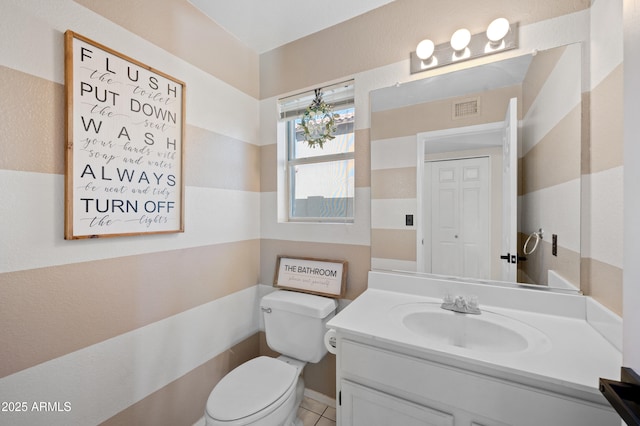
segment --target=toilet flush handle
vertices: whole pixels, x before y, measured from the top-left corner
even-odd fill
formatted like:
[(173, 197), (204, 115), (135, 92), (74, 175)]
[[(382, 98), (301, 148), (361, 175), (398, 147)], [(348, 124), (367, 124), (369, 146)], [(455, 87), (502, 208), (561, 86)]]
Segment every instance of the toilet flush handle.
[(272, 311), (272, 309), (268, 307), (267, 308), (263, 307), (261, 307), (261, 310), (265, 313), (271, 313)]

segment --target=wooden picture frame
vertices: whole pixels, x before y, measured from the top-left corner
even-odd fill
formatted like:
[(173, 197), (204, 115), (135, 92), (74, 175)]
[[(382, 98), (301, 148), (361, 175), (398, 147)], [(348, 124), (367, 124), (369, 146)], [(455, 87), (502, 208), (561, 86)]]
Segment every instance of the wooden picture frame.
[(317, 259), (305, 257), (298, 257), (279, 255), (277, 258), (273, 287), (299, 291), (334, 298), (343, 298), (346, 290), (346, 285), (348, 262), (337, 260)]
[(184, 232), (184, 185), (185, 83), (69, 30), (65, 32), (65, 88), (66, 110), (65, 136), (66, 142), (65, 169), (65, 239), (74, 239)]

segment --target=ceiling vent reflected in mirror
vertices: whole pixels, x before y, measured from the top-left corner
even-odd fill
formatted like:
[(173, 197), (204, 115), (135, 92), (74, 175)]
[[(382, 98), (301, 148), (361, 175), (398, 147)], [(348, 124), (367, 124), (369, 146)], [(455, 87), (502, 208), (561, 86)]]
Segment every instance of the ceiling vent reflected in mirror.
[(468, 98), (452, 103), (452, 119), (459, 119), (463, 118), (479, 116), (480, 114), (480, 97), (476, 97), (472, 98)]

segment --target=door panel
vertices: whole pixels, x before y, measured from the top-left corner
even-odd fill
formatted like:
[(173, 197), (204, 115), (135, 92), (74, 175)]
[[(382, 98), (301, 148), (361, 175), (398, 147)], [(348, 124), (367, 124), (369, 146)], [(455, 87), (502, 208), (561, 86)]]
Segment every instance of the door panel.
[[(517, 98), (512, 98), (509, 103), (505, 117), (503, 133), (503, 181), (502, 242), (502, 255), (517, 256), (517, 167), (518, 160), (517, 147)], [(513, 263), (509, 261), (502, 262), (502, 280), (516, 282), (517, 280), (517, 265)]]
[(425, 260), (425, 265), (431, 265), (431, 272), (438, 274), (482, 278), (490, 278), (489, 201), (489, 159), (485, 157), (431, 162), (427, 169), (431, 170), (429, 182), (432, 196), (431, 208), (426, 211), (425, 222), (431, 231), (431, 248), (424, 253), (431, 258)]

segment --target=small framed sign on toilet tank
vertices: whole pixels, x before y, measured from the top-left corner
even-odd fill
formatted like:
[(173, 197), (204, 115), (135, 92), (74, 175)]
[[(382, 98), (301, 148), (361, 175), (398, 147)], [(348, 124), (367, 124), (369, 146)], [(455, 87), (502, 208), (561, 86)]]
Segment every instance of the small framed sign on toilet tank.
[(274, 287), (294, 290), (309, 293), (336, 298), (343, 298), (346, 289), (347, 261), (319, 259), (278, 255), (274, 280)]

